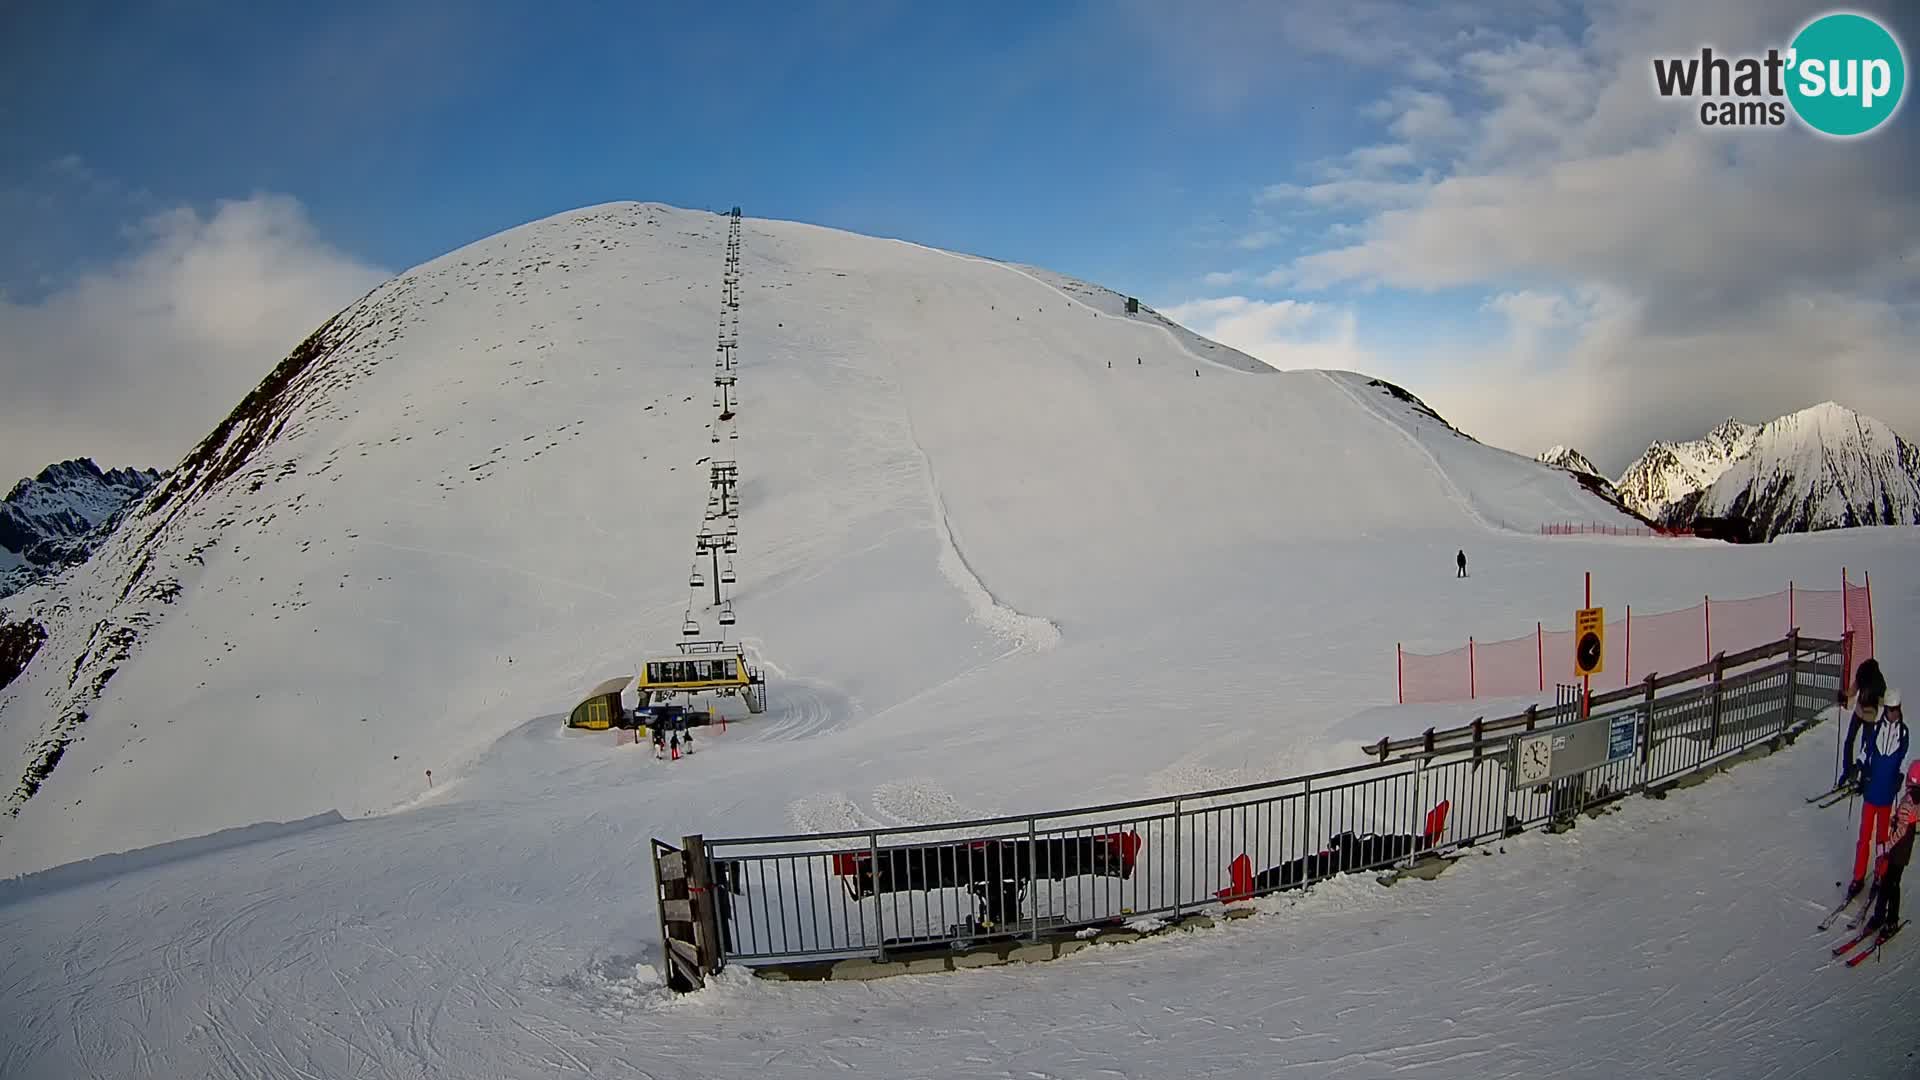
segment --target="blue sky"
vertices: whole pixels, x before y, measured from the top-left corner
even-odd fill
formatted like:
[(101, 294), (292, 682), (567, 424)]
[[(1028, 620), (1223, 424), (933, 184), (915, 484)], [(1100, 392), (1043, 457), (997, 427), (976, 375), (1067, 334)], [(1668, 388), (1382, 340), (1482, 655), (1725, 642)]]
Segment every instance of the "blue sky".
[[(694, 5), (413, 5), (390, 16), (385, 5), (185, 6), (187, 11), (43, 4), (18, 15), (9, 49), (6, 96), (28, 103), (0, 142), (12, 184), (70, 154), (104, 177), (139, 186), (165, 205), (266, 190), (299, 197), (315, 223), (338, 246), (383, 266), (404, 268), (498, 229), (579, 205), (627, 197), (687, 206), (749, 205), (757, 215), (796, 219), (1044, 263), (1145, 293), (1172, 289), (1219, 266), (1214, 245), (1233, 240), (1251, 196), (1304, 158), (1339, 152), (1355, 134), (1345, 106), (1364, 91), (1330, 57), (1273, 79), (1271, 90), (1299, 107), (1259, 111), (1260, 136), (1249, 139), (1247, 108), (1170, 100), (1157, 54), (1139, 15), (1108, 15), (1106, 5), (742, 4), (722, 17)], [(100, 254), (103, 221), (76, 239)], [(16, 293), (36, 287), (11, 270)]]
[[(631, 198), (800, 220), (1046, 266), (1130, 293), (1279, 366), (1355, 366), (1403, 381), (1478, 436), (1527, 452), (1572, 441), (1612, 469), (1655, 434), (1684, 438), (1730, 412), (1761, 420), (1845, 391), (1863, 401), (1913, 341), (1919, 185), (1890, 179), (1915, 159), (1913, 110), (1873, 140), (1841, 146), (1788, 130), (1711, 134), (1643, 86), (1651, 53), (1775, 45), (1820, 8), (1768, 0), (1666, 5), (1638, 0), (1473, 2), (932, 4), (849, 1), (818, 4), (14, 4), (0, 18), (0, 274), (0, 368), (39, 412), (82, 409), (86, 395), (52, 373), (96, 366), (90, 384), (161, 377), (188, 356), (202, 396), (232, 401), (310, 327), (375, 279), (513, 225), (585, 204)], [(215, 285), (259, 318), (128, 328), (119, 339), (67, 341), (57, 327), (100, 305), (171, 308)], [(206, 425), (130, 444), (88, 443), (74, 424), (0, 446), (0, 474), (68, 453), (178, 455)], [(1790, 223), (1805, 192), (1827, 187), (1845, 220)], [(1736, 354), (1769, 376), (1736, 384), (1702, 357)], [(1777, 324), (1787, 299), (1816, 303), (1822, 331)], [(1920, 430), (1920, 399), (1879, 397), (1888, 420)], [(237, 279), (274, 276), (275, 296), (234, 295)], [(1780, 263), (1807, 268), (1784, 282), (1751, 269)], [(99, 359), (158, 341), (154, 358)], [(1809, 351), (1840, 358), (1809, 374)]]

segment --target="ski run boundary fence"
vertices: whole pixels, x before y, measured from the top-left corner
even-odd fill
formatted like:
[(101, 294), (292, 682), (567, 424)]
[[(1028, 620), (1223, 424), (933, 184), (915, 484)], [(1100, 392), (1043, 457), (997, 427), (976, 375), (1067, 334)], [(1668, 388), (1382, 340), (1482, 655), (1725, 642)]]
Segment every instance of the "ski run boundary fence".
[[(1607, 669), (1590, 680), (1595, 691), (1634, 687), (1650, 673), (1674, 671), (1707, 663), (1720, 652), (1737, 652), (1774, 640), (1796, 628), (1812, 636), (1835, 639), (1853, 633), (1857, 662), (1875, 656), (1870, 575), (1863, 584), (1851, 582), (1842, 567), (1840, 590), (1809, 589), (1790, 582), (1786, 589), (1766, 596), (1729, 600), (1703, 596), (1702, 603), (1681, 610), (1637, 614), (1631, 604), (1606, 625)], [(1420, 654), (1396, 646), (1397, 698), (1400, 704), (1427, 704), (1546, 696), (1556, 684), (1572, 679), (1575, 635), (1571, 629), (1547, 631), (1538, 621), (1532, 634), (1491, 643), (1470, 637), (1465, 645), (1441, 654)]]
[(984, 946), (1050, 941), (1174, 919), (1346, 873), (1388, 869), (1573, 818), (1597, 804), (1638, 792), (1657, 792), (1760, 744), (1783, 745), (1833, 706), (1850, 670), (1851, 641), (1793, 635), (1697, 669), (1650, 680), (1632, 697), (1595, 700), (1584, 719), (1576, 702), (1531, 711), (1516, 720), (1390, 745), (1378, 760), (1342, 769), (1176, 796), (951, 823), (827, 833), (654, 841), (656, 891), (670, 986), (691, 990), (728, 962), (756, 965), (851, 959), (903, 960)]
[(1594, 535), (1671, 538), (1692, 538), (1695, 534), (1692, 529), (1679, 528), (1673, 529), (1643, 526), (1624, 526), (1585, 522), (1564, 522), (1560, 523), (1544, 523), (1539, 526), (1539, 535)]

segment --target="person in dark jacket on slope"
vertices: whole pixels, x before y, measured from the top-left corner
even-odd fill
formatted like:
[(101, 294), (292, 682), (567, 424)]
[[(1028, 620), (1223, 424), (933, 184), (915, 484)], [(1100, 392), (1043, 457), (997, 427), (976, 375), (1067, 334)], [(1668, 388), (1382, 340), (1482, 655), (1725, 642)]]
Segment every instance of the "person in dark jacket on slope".
[(1885, 853), (1878, 859), (1875, 909), (1864, 927), (1869, 933), (1878, 931), (1883, 940), (1897, 931), (1901, 923), (1900, 908), (1900, 885), (1904, 870), (1910, 861), (1916, 829), (1920, 827), (1920, 762), (1916, 762), (1908, 769), (1906, 791), (1892, 816), (1893, 824)]
[(1857, 697), (1846, 739), (1847, 781), (1856, 785), (1865, 801), (1848, 897), (1856, 896), (1865, 885), (1865, 878), (1874, 849), (1888, 843), (1893, 803), (1900, 793), (1904, 760), (1909, 748), (1909, 732), (1903, 720), (1898, 690), (1889, 690), (1876, 662), (1870, 660), (1863, 662), (1856, 677)]

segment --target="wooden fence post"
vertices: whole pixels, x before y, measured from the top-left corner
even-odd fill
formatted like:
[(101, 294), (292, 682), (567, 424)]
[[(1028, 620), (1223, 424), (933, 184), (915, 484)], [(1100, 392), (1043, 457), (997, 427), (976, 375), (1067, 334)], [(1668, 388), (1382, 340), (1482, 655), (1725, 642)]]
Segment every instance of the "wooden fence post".
[(713, 882), (702, 834), (688, 835), (683, 841), (688, 867), (688, 887), (698, 964), (702, 978), (719, 970), (719, 939), (715, 907), (711, 893)]

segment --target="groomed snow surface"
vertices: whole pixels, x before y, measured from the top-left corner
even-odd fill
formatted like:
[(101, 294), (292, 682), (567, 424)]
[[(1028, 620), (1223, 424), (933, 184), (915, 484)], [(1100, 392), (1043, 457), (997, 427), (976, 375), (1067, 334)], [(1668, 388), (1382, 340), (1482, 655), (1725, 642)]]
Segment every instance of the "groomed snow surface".
[[(47, 784), (0, 839), (0, 936), (0, 1075), (9, 1076), (1127, 1076), (1908, 1076), (1913, 1071), (1915, 964), (1903, 939), (1881, 964), (1839, 970), (1812, 929), (1851, 853), (1846, 813), (1801, 804), (1832, 777), (1831, 725), (1787, 753), (1553, 837), (1521, 837), (1430, 882), (1346, 880), (1264, 904), (1265, 918), (1036, 965), (858, 985), (754, 983), (735, 971), (708, 992), (675, 999), (661, 989), (647, 839), (918, 823), (1189, 790), (1357, 762), (1358, 743), (1472, 719), (1491, 705), (1393, 708), (1393, 643), (1423, 652), (1566, 620), (1591, 569), (1597, 602), (1654, 610), (1872, 572), (1883, 662), (1897, 685), (1915, 668), (1916, 529), (1867, 530), (1736, 549), (1709, 542), (1531, 536), (1537, 522), (1610, 518), (1567, 474), (1470, 442), (1359, 375), (1273, 371), (1119, 309), (1115, 295), (1015, 267), (786, 223), (746, 222), (738, 444), (708, 442), (724, 219), (625, 203), (529, 225), (442, 258), (380, 289), (349, 316), (365, 327), (278, 439), (153, 541), (150, 574), (181, 583), (170, 605), (119, 598), (137, 552), (122, 540), (73, 578), (6, 601), (50, 623), (44, 653), (0, 698), (0, 749), (16, 752), (71, 704), (99, 620), (138, 622), (140, 635)], [(768, 670), (770, 706), (675, 763), (558, 722), (582, 690), (676, 640), (708, 456), (741, 462), (740, 631)], [(1473, 577), (1453, 578), (1453, 551), (1465, 547)]]

